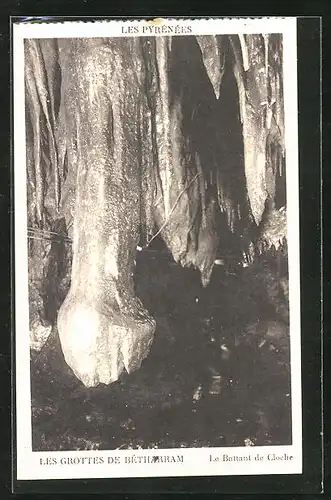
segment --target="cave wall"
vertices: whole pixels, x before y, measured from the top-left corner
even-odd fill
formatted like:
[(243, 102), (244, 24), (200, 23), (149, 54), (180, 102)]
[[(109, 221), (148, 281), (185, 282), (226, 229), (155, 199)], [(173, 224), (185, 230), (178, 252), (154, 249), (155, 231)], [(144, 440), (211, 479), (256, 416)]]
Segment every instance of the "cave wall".
[[(284, 123), (282, 77), (282, 35), (262, 35), (183, 37), (161, 37), (141, 39), (141, 56), (145, 72), (145, 89), (148, 105), (141, 119), (141, 149), (138, 153), (141, 167), (141, 190), (147, 194), (140, 199), (142, 244), (147, 248), (156, 234), (160, 234), (177, 262), (200, 269), (203, 285), (208, 285), (218, 247), (228, 232), (234, 234), (241, 252), (253, 259), (255, 254), (273, 246), (277, 248), (286, 240), (286, 213), (276, 200), (277, 186), (282, 186), (285, 173)], [(70, 95), (66, 86), (66, 69), (75, 53), (59, 56), (58, 40), (25, 40), (26, 113), (28, 214), (30, 321), (32, 345), (38, 346), (47, 336), (70, 279), (72, 224), (74, 205), (75, 176), (72, 167), (73, 155), (80, 155), (75, 146), (68, 148), (68, 125), (65, 119), (65, 109), (75, 98), (73, 88)], [(232, 93), (232, 111), (228, 103), (228, 93)]]

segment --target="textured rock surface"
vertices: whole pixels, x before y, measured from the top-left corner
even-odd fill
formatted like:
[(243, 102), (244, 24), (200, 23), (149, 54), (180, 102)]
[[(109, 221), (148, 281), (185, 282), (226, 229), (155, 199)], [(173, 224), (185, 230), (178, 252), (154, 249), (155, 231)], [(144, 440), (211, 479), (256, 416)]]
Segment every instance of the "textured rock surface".
[(268, 308), (269, 296), (277, 294), (276, 275), (261, 267), (229, 269), (218, 266), (214, 269), (210, 285), (204, 289), (200, 286), (198, 273), (175, 264), (167, 252), (140, 252), (137, 257), (137, 288), (140, 296), (157, 321), (157, 328), (151, 352), (139, 370), (129, 376), (123, 374), (116, 383), (91, 390), (79, 383), (64, 361), (57, 337), (52, 334), (41, 354), (32, 357), (31, 367), (32, 383), (32, 446), (34, 451), (99, 450), (195, 447), (233, 447), (244, 446), (247, 439), (257, 446), (291, 444), (291, 402), (289, 330), (274, 309), (275, 299)]
[(206, 68), (207, 73), (212, 83), (216, 98), (218, 99), (220, 94), (220, 88), (225, 69), (225, 55), (222, 49), (222, 42), (224, 37), (220, 36), (211, 36), (205, 35), (203, 36), (198, 36), (196, 37), (201, 50), (203, 61)]
[(101, 383), (108, 384), (117, 380), (124, 367), (129, 372), (139, 367), (142, 360), (148, 353), (156, 324), (135, 296), (133, 280), (135, 251), (139, 238), (141, 212), (140, 199), (141, 195), (140, 144), (140, 118), (147, 109), (147, 100), (143, 92), (145, 76), (139, 38), (126, 39), (64, 40), (59, 43), (61, 67), (65, 75), (64, 110), (67, 147), (70, 152), (69, 174), (76, 176), (75, 194), (73, 215), (73, 260), (70, 290), (59, 312), (58, 329), (65, 358), (69, 365), (86, 386), (95, 386)]
[[(280, 36), (249, 35), (240, 37), (159, 37), (151, 38), (31, 40), (26, 42), (26, 98), (28, 197), (30, 320), (31, 346), (40, 350), (56, 320), (59, 307), (58, 328), (65, 360), (86, 386), (115, 382), (124, 368), (129, 372), (139, 367), (150, 348), (156, 324), (135, 295), (134, 284), (136, 245), (148, 246), (156, 235), (161, 235), (176, 261), (184, 266), (198, 268), (204, 287), (210, 281), (220, 237), (218, 205), (225, 216), (230, 230), (234, 232), (248, 199), (256, 227), (261, 223), (260, 240), (262, 247), (276, 246), (286, 238), (284, 216), (275, 209), (276, 175), (283, 172), (284, 163), (281, 52)], [(234, 195), (238, 178), (219, 162), (218, 125), (212, 110), (220, 98), (225, 72), (230, 68), (237, 80), (244, 144), (244, 165), (247, 187), (243, 184), (239, 197)], [(267, 201), (271, 216), (263, 218)]]
[[(205, 67), (217, 98), (220, 94), (220, 90), (228, 62), (235, 76), (239, 93), (240, 115), (242, 125), (244, 152), (244, 164), (248, 198), (253, 219), (255, 225), (259, 226), (264, 215), (266, 206), (273, 207), (276, 195), (276, 178), (284, 176), (285, 160), (284, 129), (284, 116), (282, 70), (282, 39), (280, 35), (253, 35), (223, 36), (202, 36), (197, 37)], [(219, 168), (217, 172), (218, 200), (221, 209), (226, 215), (229, 228), (233, 231), (237, 221), (241, 218), (240, 211), (235, 203), (233, 190), (229, 184), (230, 177), (226, 175), (223, 168)]]
[[(203, 285), (207, 285), (212, 271), (217, 249), (218, 239), (216, 228), (216, 199), (206, 188), (206, 178), (210, 166), (203, 162), (203, 151), (195, 130), (201, 127), (200, 119), (194, 116), (194, 111), (204, 107), (205, 101), (199, 90), (199, 81), (204, 70), (199, 49), (195, 40), (192, 36), (190, 41), (183, 43), (177, 39), (156, 38), (156, 63), (158, 70), (158, 78), (152, 92), (152, 106), (155, 118), (155, 137), (158, 173), (156, 180), (157, 190), (155, 208), (155, 218), (162, 237), (171, 251), (175, 260), (185, 266), (192, 265), (200, 270)], [(208, 142), (203, 146), (208, 149)]]
[[(55, 73), (56, 45), (53, 40), (47, 40), (42, 43), (37, 40), (26, 40), (25, 46), (26, 132), (26, 144), (28, 215), (28, 228), (29, 240), (28, 244), (29, 296), (30, 336), (32, 349), (40, 350), (47, 339), (52, 327), (52, 318), (48, 310), (49, 302), (52, 298), (47, 292), (47, 278), (50, 273), (53, 222), (58, 218), (57, 210), (58, 186), (57, 157), (55, 139), (55, 96), (56, 82)], [(52, 276), (52, 281), (55, 285), (56, 276)]]
[(237, 82), (239, 94), (241, 121), (242, 119), (245, 156), (245, 169), (248, 194), (253, 216), (258, 226), (263, 216), (266, 200), (274, 200), (276, 172), (279, 168), (282, 173), (282, 166), (284, 159), (284, 132), (282, 74), (282, 41), (280, 35), (261, 35), (253, 34), (240, 37), (231, 37), (232, 48), (234, 55), (234, 72)]

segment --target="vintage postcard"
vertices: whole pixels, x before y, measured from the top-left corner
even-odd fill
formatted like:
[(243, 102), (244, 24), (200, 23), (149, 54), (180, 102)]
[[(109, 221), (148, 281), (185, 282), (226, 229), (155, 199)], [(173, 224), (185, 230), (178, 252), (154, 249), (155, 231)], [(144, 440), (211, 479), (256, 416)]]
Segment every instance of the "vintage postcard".
[(171, 19), (83, 22), (21, 22), (13, 24), (15, 244), (15, 300), (17, 480), (302, 474), (298, 146), (296, 18), (211, 19)]

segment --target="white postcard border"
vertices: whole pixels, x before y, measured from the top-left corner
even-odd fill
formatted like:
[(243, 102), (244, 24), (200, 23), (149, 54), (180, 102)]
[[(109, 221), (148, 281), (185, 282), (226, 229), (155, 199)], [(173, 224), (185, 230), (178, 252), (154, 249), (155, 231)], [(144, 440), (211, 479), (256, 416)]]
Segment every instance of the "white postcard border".
[[(249, 475), (302, 473), (301, 349), (300, 320), (299, 205), (297, 79), (296, 18), (227, 18), (223, 19), (165, 19), (161, 22), (152, 23), (144, 20), (130, 21), (72, 22), (37, 24), (13, 24), (14, 107), (14, 161), (15, 237), (16, 395), (17, 455), (17, 480), (46, 479), (72, 479), (130, 477), (155, 477)], [(165, 36), (166, 33), (151, 33), (147, 30), (142, 32), (144, 26), (174, 26), (191, 27), (191, 35), (249, 33), (282, 33), (284, 44), (284, 92), (287, 181), (288, 254), (289, 264), (290, 299), (292, 430), (293, 444), (289, 446), (266, 446), (260, 447), (164, 449), (60, 452), (32, 452), (31, 403), (28, 290), (27, 214), (24, 95), (24, 38), (97, 37), (120, 36)], [(130, 32), (129, 26), (138, 28), (139, 33)]]

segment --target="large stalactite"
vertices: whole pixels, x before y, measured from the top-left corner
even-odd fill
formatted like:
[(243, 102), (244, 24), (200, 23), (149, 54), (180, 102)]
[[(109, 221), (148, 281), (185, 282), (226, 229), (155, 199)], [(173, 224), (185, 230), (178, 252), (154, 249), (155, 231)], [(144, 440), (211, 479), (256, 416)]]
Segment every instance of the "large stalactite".
[(234, 55), (234, 73), (236, 77), (238, 87), (245, 152), (245, 169), (247, 185), (247, 189), (253, 216), (256, 224), (260, 224), (267, 204), (272, 209), (274, 208), (275, 194), (275, 180), (278, 169), (281, 173), (285, 155), (284, 140), (284, 120), (282, 78), (282, 45), (279, 35), (243, 35), (239, 37), (230, 37)]
[[(57, 312), (68, 291), (71, 272), (72, 248), (75, 256), (80, 250), (77, 233), (84, 225), (84, 212), (89, 210), (86, 203), (95, 201), (92, 195), (80, 200), (76, 193), (82, 184), (81, 178), (93, 170), (87, 146), (98, 149), (97, 158), (102, 159), (102, 148), (113, 158), (111, 167), (106, 167), (97, 174), (107, 181), (111, 193), (111, 178), (119, 177), (124, 180), (130, 171), (135, 180), (134, 185), (126, 184), (127, 192), (138, 211), (134, 232), (139, 225), (141, 241), (146, 248), (157, 234), (161, 236), (177, 262), (184, 266), (194, 266), (200, 270), (202, 285), (207, 286), (211, 275), (220, 238), (218, 221), (222, 211), (231, 231), (238, 231), (238, 219), (247, 211), (246, 222), (241, 225), (248, 234), (247, 247), (261, 251), (272, 246), (279, 247), (286, 238), (286, 218), (284, 210), (276, 210), (276, 177), (284, 174), (284, 122), (282, 76), (282, 41), (280, 35), (215, 36), (142, 38), (134, 42), (135, 60), (122, 53), (121, 42), (110, 44), (105, 40), (72, 40), (26, 40), (25, 47), (28, 200), (30, 323), (31, 347), (41, 348), (56, 321)], [(211, 118), (213, 105), (220, 97), (225, 71), (233, 71), (237, 85), (244, 152), (245, 184), (238, 195), (228, 174), (215, 152), (219, 132), (216, 125), (202, 138), (201, 129), (218, 121)], [(122, 360), (118, 357), (113, 373), (85, 382), (89, 385), (115, 380), (125, 365), (127, 370), (140, 363), (131, 363), (133, 340)], [(92, 50), (98, 52), (98, 68), (83, 75), (87, 67), (85, 57)], [(105, 143), (91, 143), (89, 132), (97, 142), (96, 128), (101, 127)], [(120, 259), (126, 244), (124, 238), (114, 259)], [(138, 139), (132, 145), (124, 143), (131, 134)], [(210, 93), (206, 92), (207, 86), (199, 87), (201, 81), (210, 82)], [(135, 166), (133, 171), (126, 156), (130, 153)], [(132, 300), (129, 281), (124, 287)], [(144, 357), (148, 351), (144, 347), (137, 356)], [(137, 91), (133, 92), (134, 78)]]
[(184, 63), (190, 58), (200, 57), (195, 41), (191, 40), (193, 47), (189, 47), (190, 53), (186, 54), (178, 39), (156, 38), (155, 43), (156, 53), (155, 65), (158, 77), (153, 93), (152, 112), (155, 122), (155, 135), (157, 172), (156, 181), (157, 186), (155, 208), (155, 219), (161, 235), (170, 250), (175, 260), (185, 266), (194, 266), (200, 270), (203, 286), (208, 284), (216, 254), (218, 239), (216, 228), (216, 198), (206, 190), (207, 168), (203, 166), (203, 152), (200, 141), (196, 140), (192, 129), (194, 122), (188, 123), (187, 115), (204, 106), (204, 99), (193, 83), (201, 78), (201, 65)]

